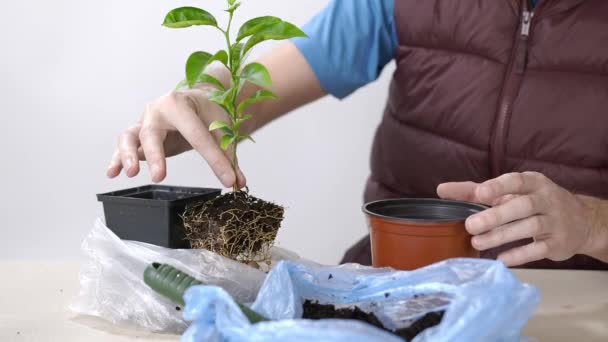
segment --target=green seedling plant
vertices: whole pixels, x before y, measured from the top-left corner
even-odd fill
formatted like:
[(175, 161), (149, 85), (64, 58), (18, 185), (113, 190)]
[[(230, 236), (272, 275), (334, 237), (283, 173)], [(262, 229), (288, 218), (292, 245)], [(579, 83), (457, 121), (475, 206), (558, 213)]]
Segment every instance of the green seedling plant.
[[(231, 32), (234, 15), (242, 3), (235, 0), (226, 0), (228, 7), (225, 11), (229, 15), (225, 28), (220, 27), (216, 18), (206, 10), (194, 7), (182, 7), (171, 10), (164, 19), (163, 25), (170, 28), (185, 28), (193, 26), (209, 26), (218, 30), (224, 37), (227, 47), (212, 54), (204, 51), (197, 51), (192, 53), (186, 61), (186, 78), (177, 86), (192, 88), (202, 83), (211, 84), (215, 89), (207, 93), (209, 100), (220, 106), (226, 113), (226, 120), (214, 121), (209, 126), (209, 131), (221, 131), (220, 148), (225, 151), (230, 150), (232, 166), (235, 176), (238, 168), (237, 147), (239, 142), (246, 139), (253, 140), (249, 135), (242, 132), (243, 123), (252, 118), (251, 114), (247, 112), (249, 106), (257, 102), (278, 98), (269, 89), (272, 85), (271, 77), (266, 67), (259, 63), (254, 62), (246, 64), (246, 59), (251, 49), (263, 42), (270, 40), (281, 40), (306, 36), (298, 27), (277, 17), (269, 16), (256, 17), (245, 22), (239, 29), (235, 37)], [(214, 62), (218, 62), (230, 72), (230, 83), (228, 87), (215, 77), (206, 72), (207, 67)], [(246, 82), (252, 83), (262, 88), (238, 103), (238, 96)], [(233, 189), (236, 193), (240, 188), (235, 184)]]

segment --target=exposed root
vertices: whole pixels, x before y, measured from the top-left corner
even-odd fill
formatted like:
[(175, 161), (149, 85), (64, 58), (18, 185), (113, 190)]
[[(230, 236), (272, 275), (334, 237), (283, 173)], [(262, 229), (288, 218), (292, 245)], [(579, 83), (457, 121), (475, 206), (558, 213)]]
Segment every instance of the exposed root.
[(284, 208), (273, 203), (267, 202), (254, 197), (244, 192), (240, 191), (225, 194), (207, 202), (199, 203), (188, 207), (183, 215), (183, 219), (187, 238), (191, 244), (192, 248), (203, 248), (223, 256), (246, 263), (251, 262), (270, 262), (270, 250), (273, 245), (284, 214)]

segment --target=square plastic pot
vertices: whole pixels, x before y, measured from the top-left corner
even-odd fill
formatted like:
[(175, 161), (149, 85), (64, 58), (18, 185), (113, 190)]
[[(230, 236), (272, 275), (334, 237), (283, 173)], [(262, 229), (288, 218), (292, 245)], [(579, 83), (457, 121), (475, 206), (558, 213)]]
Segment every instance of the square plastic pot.
[(153, 185), (139, 187), (121, 190), (97, 195), (98, 200), (103, 203), (106, 224), (119, 238), (126, 240), (133, 240), (170, 248), (190, 248), (190, 244), (185, 238), (185, 232), (181, 215), (189, 204), (210, 200), (221, 194), (221, 189), (207, 188), (200, 188)]

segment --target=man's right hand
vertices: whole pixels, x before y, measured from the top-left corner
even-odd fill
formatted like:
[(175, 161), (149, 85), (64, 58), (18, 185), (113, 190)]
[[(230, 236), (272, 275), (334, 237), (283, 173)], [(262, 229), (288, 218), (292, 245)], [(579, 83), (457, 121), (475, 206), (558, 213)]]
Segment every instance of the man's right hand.
[[(127, 177), (134, 177), (139, 173), (140, 169), (139, 161), (147, 161), (152, 180), (156, 182), (162, 181), (166, 176), (166, 157), (176, 155), (194, 148), (207, 162), (225, 187), (233, 187), (236, 178), (229, 158), (220, 148), (218, 144), (219, 136), (207, 130), (211, 121), (225, 119), (224, 114), (217, 106), (209, 101), (205, 94), (207, 90), (195, 89), (180, 91), (173, 91), (148, 104), (140, 120), (134, 125), (124, 131), (119, 137), (118, 144), (107, 170), (108, 177), (113, 178), (119, 175), (123, 169)], [(242, 172), (238, 169), (238, 186), (244, 188), (246, 181)]]
[[(238, 187), (245, 187), (246, 180), (242, 172), (238, 169), (236, 178), (232, 167), (230, 157), (219, 148), (219, 132), (210, 133), (208, 129), (210, 123), (216, 120), (226, 120), (226, 115), (221, 108), (207, 99), (206, 94), (210, 89), (203, 87), (170, 93), (147, 105), (144, 113), (138, 123), (126, 130), (119, 138), (118, 145), (107, 170), (107, 175), (111, 178), (117, 177), (123, 169), (128, 178), (136, 176), (140, 170), (139, 161), (147, 160), (153, 182), (161, 182), (166, 176), (166, 158), (189, 150), (193, 148), (202, 155), (224, 186), (232, 187), (238, 177)], [(243, 125), (244, 133), (249, 134), (280, 116), (294, 109), (322, 97), (325, 93), (314, 73), (303, 56), (293, 43), (287, 42), (274, 49), (258, 61), (268, 69), (273, 81), (272, 91), (281, 99), (277, 101), (265, 101), (249, 106), (248, 111), (254, 116)], [(239, 94), (240, 100), (245, 99), (260, 88), (247, 82)], [(229, 73), (223, 74), (219, 72), (213, 75), (227, 85), (229, 78)]]

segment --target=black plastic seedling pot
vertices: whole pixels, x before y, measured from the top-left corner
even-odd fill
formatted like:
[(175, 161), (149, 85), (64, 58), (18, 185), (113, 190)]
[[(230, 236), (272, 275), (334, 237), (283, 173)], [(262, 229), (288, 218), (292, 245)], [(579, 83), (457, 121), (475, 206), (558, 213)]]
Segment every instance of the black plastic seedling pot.
[(221, 189), (152, 185), (139, 187), (101, 194), (97, 195), (98, 200), (103, 203), (105, 217), (107, 226), (121, 239), (139, 241), (170, 248), (190, 248), (189, 242), (185, 238), (185, 232), (182, 219), (180, 215), (184, 212), (187, 205), (212, 199), (221, 194)]

